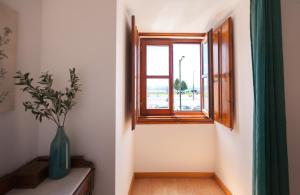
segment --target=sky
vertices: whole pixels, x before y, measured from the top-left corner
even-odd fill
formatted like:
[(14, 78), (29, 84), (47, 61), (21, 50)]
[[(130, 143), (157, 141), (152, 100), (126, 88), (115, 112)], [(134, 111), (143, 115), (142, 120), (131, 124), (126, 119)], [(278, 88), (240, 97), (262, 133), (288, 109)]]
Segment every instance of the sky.
[[(173, 70), (174, 80), (179, 77), (179, 60), (182, 56), (186, 57), (182, 60), (181, 67), (181, 79), (187, 83), (189, 89), (192, 89), (193, 83), (194, 78), (194, 83), (195, 89), (200, 89), (200, 44), (173, 44)], [(147, 48), (147, 75), (169, 75), (169, 48), (167, 45), (163, 46), (152, 46), (148, 45)], [(155, 82), (158, 84), (157, 86), (158, 88), (159, 82)]]

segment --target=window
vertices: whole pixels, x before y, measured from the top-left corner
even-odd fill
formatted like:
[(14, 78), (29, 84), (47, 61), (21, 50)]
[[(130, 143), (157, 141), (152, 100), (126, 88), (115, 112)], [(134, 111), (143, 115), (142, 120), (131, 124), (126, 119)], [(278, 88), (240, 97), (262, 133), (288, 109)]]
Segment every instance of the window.
[(213, 74), (213, 70), (212, 63), (213, 65), (212, 50), (213, 49), (212, 42), (212, 31), (208, 32), (204, 39), (202, 41), (202, 61), (201, 82), (202, 92), (203, 94), (201, 98), (202, 98), (202, 105), (203, 103), (202, 111), (204, 114), (213, 118), (212, 114), (213, 110), (213, 104), (212, 106), (213, 98), (213, 77), (212, 72)]
[(222, 117), (227, 120), (231, 120), (233, 116), (226, 113), (232, 108), (227, 102), (232, 102), (233, 96), (228, 97), (228, 94), (233, 94), (229, 90), (232, 83), (232, 48), (232, 43), (230, 28), (228, 25), (223, 29), (223, 25), (216, 30), (205, 33), (142, 33), (138, 32), (133, 16), (132, 25), (132, 106), (133, 130), (136, 123), (209, 123), (213, 122), (215, 117), (222, 124)]
[(141, 110), (142, 115), (174, 115), (180, 113), (200, 113), (201, 109), (200, 92), (200, 56), (201, 40), (168, 39), (154, 39), (142, 38), (141, 41)]
[(173, 44), (173, 83), (174, 105), (173, 110), (176, 114), (176, 112), (192, 112), (196, 113), (201, 111), (201, 100), (200, 96), (202, 95), (200, 88), (200, 67), (201, 63), (200, 62), (201, 58), (200, 56), (201, 48), (201, 44), (198, 39), (198, 43), (177, 43)]
[[(141, 120), (151, 120), (151, 117), (156, 120), (161, 116), (161, 121), (168, 119), (169, 121), (192, 122), (212, 122), (208, 116), (209, 108), (209, 93), (208, 86), (209, 85), (208, 57), (202, 59), (206, 51), (202, 44), (202, 38), (195, 39), (187, 38), (178, 38), (175, 36), (171, 38), (148, 38), (147, 36), (140, 39), (140, 108)], [(206, 116), (203, 111), (207, 114)]]

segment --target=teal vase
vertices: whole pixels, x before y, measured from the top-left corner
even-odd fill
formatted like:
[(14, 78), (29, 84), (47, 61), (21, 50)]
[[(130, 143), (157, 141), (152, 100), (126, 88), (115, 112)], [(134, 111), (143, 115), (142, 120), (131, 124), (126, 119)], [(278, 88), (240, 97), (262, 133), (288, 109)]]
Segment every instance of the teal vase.
[(49, 178), (54, 179), (58, 179), (62, 178), (68, 174), (70, 170), (71, 161), (70, 156), (70, 143), (63, 126), (59, 126), (57, 130), (56, 134), (51, 144), (50, 152), (49, 167)]

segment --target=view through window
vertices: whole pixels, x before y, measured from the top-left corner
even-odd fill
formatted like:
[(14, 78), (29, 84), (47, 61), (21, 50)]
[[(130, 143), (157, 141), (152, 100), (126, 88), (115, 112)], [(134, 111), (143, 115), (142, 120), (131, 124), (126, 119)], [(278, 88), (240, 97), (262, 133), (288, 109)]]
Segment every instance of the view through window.
[(173, 44), (173, 63), (174, 69), (173, 67), (174, 74), (173, 72), (174, 104), (174, 108), (173, 106), (174, 111), (201, 111), (200, 102), (200, 44)]
[(201, 105), (200, 64), (201, 56), (200, 58), (201, 48), (200, 43), (175, 43), (177, 42), (169, 44), (153, 44), (155, 45), (148, 44), (145, 46), (146, 54), (145, 64), (146, 102), (146, 109), (153, 110), (165, 110), (172, 109), (172, 112), (201, 112)]

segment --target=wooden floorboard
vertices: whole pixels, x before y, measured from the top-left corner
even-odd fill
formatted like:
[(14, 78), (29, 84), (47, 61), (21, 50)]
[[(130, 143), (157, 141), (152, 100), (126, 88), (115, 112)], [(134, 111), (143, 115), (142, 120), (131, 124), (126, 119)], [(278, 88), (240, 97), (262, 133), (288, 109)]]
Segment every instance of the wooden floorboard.
[(225, 194), (213, 178), (135, 178), (132, 190), (132, 195), (225, 195)]

